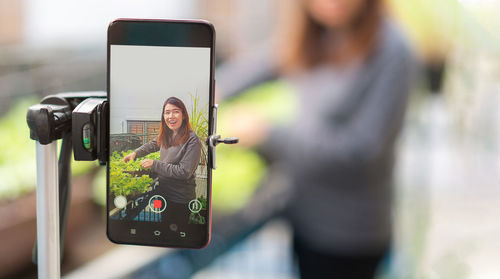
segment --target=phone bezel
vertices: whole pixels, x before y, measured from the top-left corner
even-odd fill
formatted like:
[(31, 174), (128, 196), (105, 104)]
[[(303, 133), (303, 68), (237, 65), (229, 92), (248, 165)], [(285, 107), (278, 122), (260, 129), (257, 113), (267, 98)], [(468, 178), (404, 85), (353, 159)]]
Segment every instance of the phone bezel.
[[(202, 20), (175, 20), (153, 19), (117, 19), (109, 24), (107, 35), (107, 101), (112, 102), (110, 91), (110, 45), (133, 45), (156, 46), (201, 47), (210, 47), (209, 110), (209, 121), (208, 129), (209, 135), (213, 129), (214, 121), (213, 115), (215, 78), (214, 80), (215, 58), (215, 29), (210, 22)], [(150, 233), (150, 239), (130, 235), (126, 232), (130, 229), (129, 222), (110, 220), (109, 215), (109, 164), (110, 152), (108, 147), (108, 159), (106, 179), (106, 233), (109, 240), (118, 244), (125, 244), (181, 248), (193, 248), (198, 249), (207, 246), (210, 241), (212, 212), (211, 208), (212, 182), (212, 169), (210, 165), (212, 155), (209, 149), (207, 161), (207, 213), (206, 237), (199, 242), (185, 240), (169, 243), (161, 241), (154, 237), (153, 232), (156, 225), (145, 222), (136, 222)], [(111, 223), (115, 230), (110, 229)], [(110, 120), (108, 116), (108, 128)], [(189, 32), (192, 35), (186, 36)]]

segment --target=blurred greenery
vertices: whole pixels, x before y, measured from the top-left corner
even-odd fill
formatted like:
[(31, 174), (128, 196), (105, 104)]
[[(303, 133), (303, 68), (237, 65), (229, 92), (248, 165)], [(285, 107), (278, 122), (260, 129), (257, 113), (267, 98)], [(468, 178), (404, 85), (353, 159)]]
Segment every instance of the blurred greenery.
[(30, 97), (19, 102), (13, 105), (11, 109), (4, 115), (0, 121), (0, 146), (2, 146), (2, 152), (0, 152), (0, 177), (3, 177), (0, 181), (0, 199), (13, 199), (33, 189), (36, 181), (36, 171), (35, 142), (29, 138), (29, 130), (26, 121), (26, 116), (27, 108), (31, 105), (37, 103), (37, 99)]
[[(233, 98), (221, 103), (219, 110), (219, 122), (223, 124), (225, 121), (230, 120), (230, 115), (225, 114), (236, 106), (243, 105), (246, 107), (251, 106), (253, 111), (255, 111), (260, 114), (263, 118), (269, 121), (272, 125), (284, 125), (290, 120), (297, 107), (297, 102), (292, 88), (286, 81), (278, 80), (264, 83), (254, 87)], [(218, 125), (219, 133), (223, 134), (224, 130), (224, 125)]]
[[(216, 158), (218, 167), (213, 173), (213, 204), (215, 208), (228, 212), (236, 210), (244, 206), (249, 200), (263, 178), (266, 174), (266, 165), (263, 159), (256, 151), (250, 148), (246, 148), (236, 145), (218, 145)], [(280, 81), (273, 81), (259, 85), (244, 92), (240, 95), (236, 97), (221, 103), (218, 116), (219, 120), (218, 130), (217, 132), (223, 136), (231, 136), (224, 133), (224, 124), (231, 120), (231, 111), (237, 107), (243, 105), (247, 107), (251, 106), (252, 113), (256, 112), (273, 125), (283, 125), (291, 118), (296, 106), (296, 102), (290, 86), (286, 82)]]
[(94, 202), (103, 207), (107, 206), (106, 205), (106, 167), (100, 167), (94, 178), (93, 184), (92, 187), (92, 194)]
[[(38, 98), (33, 96), (24, 98), (13, 104), (11, 108), (0, 120), (0, 146), (2, 146), (2, 152), (0, 152), (0, 200), (12, 200), (29, 193), (35, 189), (36, 183), (36, 156), (35, 141), (31, 140), (29, 134), (29, 129), (26, 122), (26, 114), (29, 107), (39, 102)], [(77, 162), (72, 159), (72, 175), (80, 175), (86, 173), (93, 167), (97, 165), (97, 162)]]
[(443, 0), (439, 1), (425, 0), (388, 0), (389, 6), (392, 13), (408, 33), (410, 38), (422, 57), (429, 60), (444, 57), (450, 49), (453, 40), (459, 31), (458, 26), (461, 7), (457, 0)]
[(494, 1), (470, 1), (448, 0), (435, 1), (431, 0), (389, 0), (388, 4), (390, 10), (394, 16), (406, 31), (413, 44), (425, 60), (430, 60), (442, 58), (450, 55), (450, 51), (454, 51), (472, 45), (477, 49), (477, 47), (494, 47), (498, 52), (500, 45), (500, 33), (498, 33), (500, 26), (500, 18), (496, 15), (498, 14), (497, 3)]
[(244, 206), (258, 186), (266, 171), (264, 162), (255, 151), (235, 146), (221, 145), (217, 147), (217, 161), (218, 167), (213, 173), (213, 178), (212, 195), (213, 205), (216, 209), (228, 212), (236, 210)]

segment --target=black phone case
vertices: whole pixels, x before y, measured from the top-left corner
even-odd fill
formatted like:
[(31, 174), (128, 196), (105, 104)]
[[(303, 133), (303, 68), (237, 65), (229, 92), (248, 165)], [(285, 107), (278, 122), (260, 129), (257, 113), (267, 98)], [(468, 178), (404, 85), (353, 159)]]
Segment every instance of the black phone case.
[[(215, 129), (214, 100), (214, 89), (215, 31), (213, 26), (209, 22), (201, 20), (164, 20), (142, 19), (117, 19), (110, 24), (108, 28), (107, 57), (107, 87), (108, 99), (111, 105), (114, 97), (110, 93), (110, 44), (118, 44), (148, 46), (210, 47), (210, 70), (209, 87), (208, 132), (207, 139)], [(119, 244), (126, 244), (183, 248), (202, 248), (208, 245), (210, 241), (211, 223), (211, 195), (213, 150), (208, 147), (207, 170), (207, 210), (206, 238), (198, 243), (184, 243), (166, 242), (162, 243), (153, 240), (155, 236), (138, 238), (128, 235), (129, 226), (134, 218), (147, 206), (149, 197), (157, 193), (158, 177), (154, 180), (150, 187), (152, 190), (133, 200), (132, 204), (127, 205), (127, 217), (120, 221), (110, 219), (110, 189), (109, 185), (110, 179), (109, 172), (110, 164), (109, 159), (107, 166), (107, 236), (110, 241)], [(139, 175), (146, 174), (140, 171), (131, 175)], [(190, 37), (185, 32), (194, 32)], [(108, 147), (108, 158), (110, 158), (111, 152)], [(110, 125), (108, 116), (108, 128)]]

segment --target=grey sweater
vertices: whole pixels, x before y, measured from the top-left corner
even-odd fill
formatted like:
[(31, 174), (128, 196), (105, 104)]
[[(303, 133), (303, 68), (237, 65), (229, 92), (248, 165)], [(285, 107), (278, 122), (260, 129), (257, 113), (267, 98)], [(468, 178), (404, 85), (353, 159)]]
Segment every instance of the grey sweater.
[[(310, 247), (320, 251), (350, 254), (378, 252), (389, 245), (392, 231), (392, 178), (395, 142), (401, 128), (415, 65), (412, 53), (401, 33), (389, 22), (384, 22), (381, 29), (379, 42), (373, 54), (363, 62), (344, 67), (337, 67), (322, 65), (296, 76), (279, 77), (289, 81), (296, 90), (300, 110), (289, 126), (274, 129), (262, 149), (270, 157), (285, 166), (293, 185), (292, 196), (285, 214), (290, 220), (296, 235)], [(217, 82), (226, 98), (265, 80), (278, 78), (275, 60), (268, 52), (262, 51), (254, 56), (225, 66), (218, 73)]]
[(138, 158), (145, 156), (150, 153), (160, 151), (160, 160), (154, 160), (152, 170), (154, 173), (158, 174), (160, 182), (159, 189), (159, 194), (163, 196), (166, 200), (179, 203), (186, 203), (195, 198), (195, 189), (196, 185), (195, 180), (196, 175), (195, 172), (200, 161), (201, 151), (201, 142), (195, 133), (191, 131), (186, 142), (176, 146), (172, 146), (168, 148), (159, 147), (156, 140), (147, 143), (135, 150)]

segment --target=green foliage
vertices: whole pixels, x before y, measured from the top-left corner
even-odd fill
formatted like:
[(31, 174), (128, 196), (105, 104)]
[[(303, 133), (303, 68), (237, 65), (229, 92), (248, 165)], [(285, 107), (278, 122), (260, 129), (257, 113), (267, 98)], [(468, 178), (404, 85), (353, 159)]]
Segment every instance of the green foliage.
[[(214, 207), (227, 213), (237, 210), (245, 205), (245, 204), (251, 197), (266, 173), (266, 165), (264, 161), (255, 150), (235, 145), (229, 146), (220, 144), (217, 148), (217, 163), (218, 167), (213, 176), (213, 203)], [(230, 112), (235, 106), (243, 105), (251, 106), (267, 120), (273, 125), (285, 125), (292, 117), (297, 105), (297, 101), (292, 93), (292, 89), (286, 83), (278, 81), (274, 81), (259, 85), (244, 92), (240, 95), (221, 104), (219, 111), (219, 133), (224, 136), (233, 136), (224, 133), (224, 123), (232, 118)]]
[(105, 207), (106, 203), (106, 169), (105, 167), (101, 167), (94, 178), (92, 190), (92, 195), (94, 202), (103, 207)]
[(213, 176), (213, 203), (216, 208), (223, 211), (230, 212), (238, 209), (245, 205), (254, 192), (265, 173), (265, 163), (256, 152), (249, 149), (242, 148), (237, 146), (219, 145), (217, 148), (217, 161), (218, 167)]
[(195, 132), (202, 141), (205, 141), (208, 134), (208, 103), (204, 106), (200, 105), (199, 97), (194, 95), (190, 94), (191, 98), (191, 102), (192, 108), (189, 115), (190, 122), (194, 132)]
[(206, 222), (206, 218), (199, 213), (200, 212), (196, 213), (191, 212), (190, 214), (188, 223), (191, 224), (205, 224)]
[[(123, 161), (124, 156), (134, 151), (131, 150), (127, 151), (123, 151), (120, 153), (116, 151), (110, 156), (110, 184), (109, 182), (110, 192), (116, 196), (120, 195), (129, 196), (146, 192), (153, 181), (147, 174), (140, 176), (135, 176), (128, 172), (138, 171), (143, 170), (140, 164), (140, 160), (135, 160), (127, 162)], [(159, 160), (160, 152), (156, 152), (150, 154), (141, 159), (148, 159)]]
[(197, 199), (201, 202), (202, 206), (202, 210), (206, 210), (207, 208), (207, 201), (206, 197), (202, 196), (201, 196)]
[(200, 164), (205, 165), (207, 164), (207, 148), (205, 143), (207, 138), (208, 132), (208, 103), (204, 106), (200, 105), (199, 97), (194, 95), (190, 94), (191, 98), (191, 103), (192, 107), (191, 111), (189, 115), (189, 119), (193, 130), (200, 139), (202, 143), (202, 155), (200, 160)]
[(464, 16), (464, 5), (455, 0), (443, 0), (439, 1), (427, 0), (389, 0), (388, 3), (392, 13), (402, 26), (412, 42), (412, 43), (424, 58), (429, 59), (441, 58), (447, 55), (454, 40), (468, 32), (465, 27), (470, 24), (462, 24), (468, 21)]
[(9, 112), (0, 119), (0, 146), (2, 146), (2, 152), (0, 152), (0, 175), (2, 178), (0, 182), (0, 199), (12, 199), (32, 190), (33, 190), (36, 183), (36, 165), (35, 142), (29, 138), (29, 129), (26, 122), (26, 113), (29, 106), (38, 102), (35, 98), (31, 98), (22, 101), (13, 106)]
[[(272, 81), (256, 86), (233, 98), (221, 104), (219, 111), (219, 116), (221, 123), (230, 118), (230, 115), (226, 115), (226, 111), (230, 111), (235, 106), (241, 105), (250, 106), (259, 114), (273, 125), (283, 125), (288, 123), (293, 116), (298, 110), (298, 101), (295, 94), (293, 94), (293, 89), (286, 82), (276, 81)], [(220, 125), (217, 129), (223, 131), (225, 125)]]

